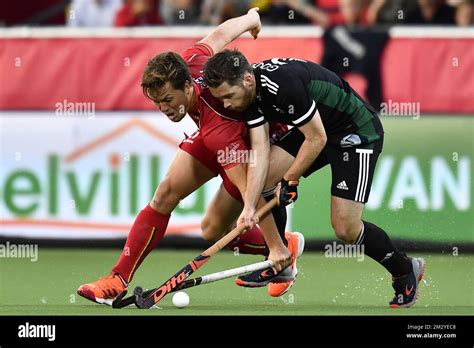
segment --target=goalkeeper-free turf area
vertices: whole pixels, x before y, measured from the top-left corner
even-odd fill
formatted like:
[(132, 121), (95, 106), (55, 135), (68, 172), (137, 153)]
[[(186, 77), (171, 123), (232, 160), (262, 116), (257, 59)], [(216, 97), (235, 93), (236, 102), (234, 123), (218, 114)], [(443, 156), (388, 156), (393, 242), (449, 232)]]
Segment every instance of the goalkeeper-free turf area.
[[(353, 258), (326, 258), (323, 253), (305, 252), (299, 262), (299, 275), (293, 288), (281, 298), (272, 298), (267, 295), (266, 288), (250, 289), (238, 287), (229, 279), (192, 288), (186, 290), (190, 297), (190, 305), (183, 309), (177, 309), (171, 304), (172, 293), (157, 304), (158, 308), (140, 310), (133, 306), (119, 310), (87, 301), (75, 293), (80, 284), (96, 280), (99, 276), (108, 274), (120, 254), (119, 249), (54, 249), (40, 248), (36, 263), (26, 259), (5, 258), (0, 261), (0, 315), (400, 315), (474, 315), (473, 274), (474, 255), (420, 254), (427, 260), (427, 268), (424, 280), (421, 284), (420, 296), (415, 306), (409, 309), (390, 309), (387, 305), (393, 294), (390, 277), (383, 268), (368, 258), (360, 262)], [(160, 250), (151, 254), (137, 272), (130, 289), (137, 285), (147, 288), (157, 287), (197, 255), (200, 251), (178, 251)], [(231, 251), (221, 251), (191, 277), (262, 261), (262, 257), (243, 255), (235, 256)]]

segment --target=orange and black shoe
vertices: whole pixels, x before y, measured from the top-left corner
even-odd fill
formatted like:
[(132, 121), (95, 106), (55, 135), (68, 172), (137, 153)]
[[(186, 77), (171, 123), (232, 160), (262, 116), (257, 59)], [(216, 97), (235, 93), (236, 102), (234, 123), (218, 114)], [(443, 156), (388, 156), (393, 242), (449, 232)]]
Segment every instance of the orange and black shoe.
[(291, 271), (289, 271), (289, 266), (277, 274), (275, 274), (273, 268), (267, 268), (263, 270), (255, 271), (251, 273), (244, 275), (238, 277), (235, 281), (236, 285), (253, 288), (256, 287), (263, 287), (269, 284), (270, 281), (275, 279), (278, 275), (279, 278), (280, 276), (288, 282), (291, 278)]
[(87, 299), (100, 304), (112, 305), (113, 300), (121, 293), (127, 289), (127, 286), (120, 275), (116, 274), (112, 274), (112, 275), (100, 277), (97, 281), (90, 283), (81, 285), (78, 289), (77, 292), (79, 295)]
[(293, 285), (296, 279), (298, 272), (296, 264), (297, 260), (301, 255), (303, 253), (305, 240), (303, 235), (298, 232), (286, 232), (285, 236), (288, 242), (288, 248), (293, 255), (291, 268), (293, 268), (294, 278), (291, 280), (284, 282), (273, 282), (273, 281), (268, 284), (268, 294), (273, 297), (278, 297), (284, 295)]
[(411, 260), (413, 267), (413, 271), (407, 274), (407, 275), (395, 278), (394, 276), (392, 279), (392, 285), (395, 291), (395, 296), (389, 304), (391, 308), (407, 308), (413, 306), (416, 302), (418, 296), (419, 290), (419, 282), (423, 279), (425, 271), (426, 263), (424, 259), (420, 258), (412, 258)]
[[(304, 247), (304, 239), (303, 235), (297, 232), (287, 232), (286, 237), (288, 241), (288, 248), (292, 256), (292, 264), (277, 274), (270, 268), (265, 269), (262, 271), (257, 271), (238, 277), (235, 282), (237, 285), (245, 287), (262, 287), (271, 283), (278, 284), (286, 284), (277, 287), (281, 288), (286, 286), (288, 288), (292, 285), (297, 274), (296, 261), (303, 251)], [(273, 289), (272, 293), (282, 292), (282, 294), (287, 291)]]

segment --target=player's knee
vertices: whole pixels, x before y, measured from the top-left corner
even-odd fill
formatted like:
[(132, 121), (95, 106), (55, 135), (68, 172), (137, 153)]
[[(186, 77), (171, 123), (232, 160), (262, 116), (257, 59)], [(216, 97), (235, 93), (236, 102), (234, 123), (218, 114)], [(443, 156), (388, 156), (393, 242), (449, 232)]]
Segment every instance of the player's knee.
[(281, 178), (279, 174), (280, 173), (270, 172), (269, 172), (267, 176), (266, 181), (264, 186), (264, 190), (267, 190), (274, 187), (280, 180), (281, 182)]
[(156, 191), (150, 204), (154, 209), (162, 213), (171, 213), (174, 208), (176, 207), (179, 202), (180, 197), (173, 189), (171, 184), (169, 180), (165, 178), (165, 180), (161, 182)]
[(211, 220), (213, 219), (208, 218), (205, 216), (202, 221), (201, 223), (202, 237), (206, 240), (212, 242), (214, 242), (218, 240), (223, 233), (221, 226), (220, 226)]
[(355, 242), (360, 231), (360, 221), (351, 221), (351, 220), (339, 217), (335, 217), (331, 219), (331, 223), (337, 237), (341, 240), (347, 243), (351, 244)]
[(212, 241), (212, 236), (211, 223), (210, 218), (209, 220), (206, 216), (202, 219), (201, 224), (201, 228), (203, 240), (204, 239), (208, 241)]

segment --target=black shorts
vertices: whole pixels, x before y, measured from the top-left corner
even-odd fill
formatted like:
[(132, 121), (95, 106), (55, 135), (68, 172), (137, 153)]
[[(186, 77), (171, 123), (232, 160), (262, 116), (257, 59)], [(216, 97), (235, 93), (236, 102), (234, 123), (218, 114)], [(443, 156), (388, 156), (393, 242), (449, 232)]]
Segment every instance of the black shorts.
[[(374, 172), (377, 160), (382, 150), (383, 144), (383, 130), (378, 117), (373, 122), (379, 133), (379, 138), (369, 143), (355, 141), (351, 143), (348, 139), (360, 139), (356, 131), (341, 134), (327, 135), (328, 141), (320, 154), (314, 162), (302, 176), (306, 177), (330, 163), (332, 174), (331, 195), (358, 202), (365, 203), (368, 201)], [(280, 138), (274, 145), (278, 146), (290, 154), (295, 158), (305, 138), (303, 134), (295, 126)]]

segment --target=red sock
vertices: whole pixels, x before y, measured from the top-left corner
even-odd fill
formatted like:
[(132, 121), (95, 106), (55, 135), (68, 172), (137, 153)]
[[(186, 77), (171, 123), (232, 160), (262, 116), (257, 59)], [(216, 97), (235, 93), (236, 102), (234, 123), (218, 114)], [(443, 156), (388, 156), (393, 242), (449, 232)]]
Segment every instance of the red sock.
[(237, 237), (228, 244), (226, 248), (231, 250), (235, 250), (235, 248), (238, 248), (238, 252), (244, 254), (262, 255), (267, 256), (269, 255), (269, 251), (262, 233), (258, 226), (254, 226), (253, 228)]
[(170, 215), (164, 215), (156, 211), (148, 205), (139, 213), (136, 219), (129, 234), (123, 251), (118, 261), (114, 267), (111, 273), (117, 273), (129, 284), (135, 272), (148, 254), (157, 246), (164, 236), (168, 223)]

